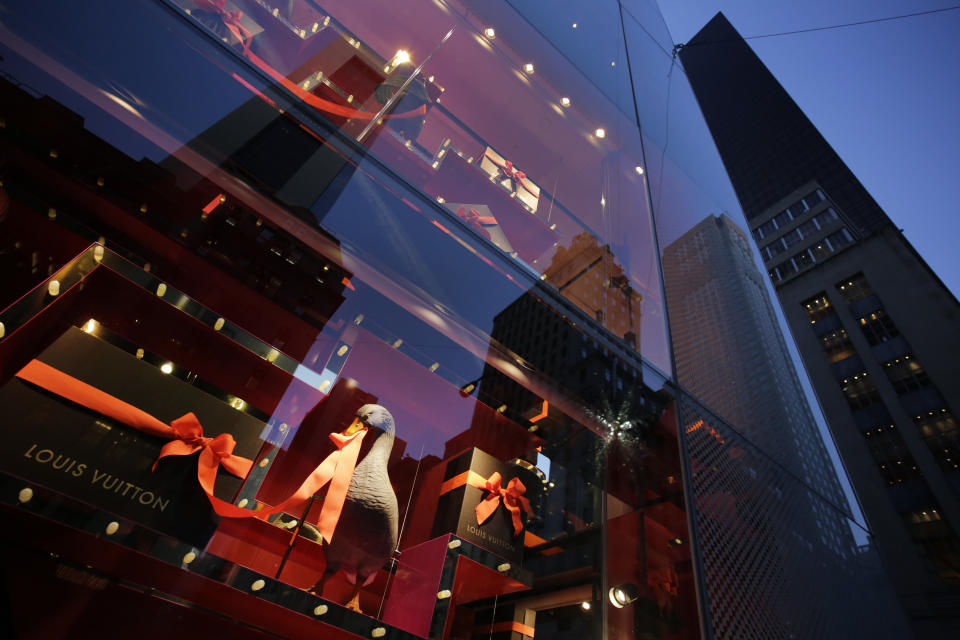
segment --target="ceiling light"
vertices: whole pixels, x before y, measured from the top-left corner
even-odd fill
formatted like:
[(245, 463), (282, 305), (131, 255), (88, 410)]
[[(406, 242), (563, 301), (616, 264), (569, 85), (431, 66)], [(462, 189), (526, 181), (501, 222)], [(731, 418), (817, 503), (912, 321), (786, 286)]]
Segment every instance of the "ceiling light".
[(496, 36), (495, 30), (491, 27), (489, 27), (484, 30), (484, 35), (488, 38), (493, 40)]
[(534, 74), (535, 69), (533, 64), (528, 62), (524, 65), (524, 69), (526, 73), (530, 74)]
[(569, 107), (571, 104), (571, 100), (567, 97), (561, 97), (560, 102), (563, 107)]
[(586, 611), (589, 611), (591, 608), (591, 603), (587, 601), (583, 601), (581, 604), (581, 608)]
[(602, 128), (596, 128), (595, 133), (596, 137), (600, 138), (604, 138), (606, 134), (605, 130)]
[(577, 29), (578, 27), (578, 23), (573, 23), (572, 26), (573, 29)]
[(644, 174), (644, 170), (642, 166), (636, 166), (635, 169), (638, 175), (642, 175)]
[(174, 368), (172, 363), (170, 362), (166, 362), (161, 365), (160, 369), (164, 374), (168, 374), (172, 373), (173, 369)]
[(394, 66), (398, 66), (402, 64), (409, 63), (411, 60), (409, 53), (405, 50), (402, 49), (397, 51), (392, 61)]
[(639, 588), (635, 585), (631, 583), (625, 583), (618, 586), (611, 588), (608, 595), (611, 604), (617, 608), (621, 608), (635, 601), (639, 598)]

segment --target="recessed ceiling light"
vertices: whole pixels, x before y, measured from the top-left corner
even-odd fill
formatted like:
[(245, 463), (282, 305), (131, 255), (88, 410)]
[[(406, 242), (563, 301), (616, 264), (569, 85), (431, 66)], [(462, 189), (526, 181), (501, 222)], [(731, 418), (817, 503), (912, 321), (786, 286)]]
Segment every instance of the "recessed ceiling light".
[(535, 68), (533, 64), (528, 62), (524, 66), (524, 70), (529, 74), (533, 74), (535, 70)]
[(636, 166), (635, 169), (637, 173), (637, 174), (642, 175), (644, 174), (644, 170), (643, 167), (639, 166)]
[(487, 38), (492, 39), (496, 38), (496, 33), (494, 29), (495, 28), (489, 27), (484, 30), (484, 34)]
[(606, 134), (605, 129), (601, 128), (596, 128), (595, 133), (596, 137), (600, 138), (604, 138)]
[(569, 107), (571, 104), (571, 100), (567, 97), (561, 97), (560, 102), (563, 107)]

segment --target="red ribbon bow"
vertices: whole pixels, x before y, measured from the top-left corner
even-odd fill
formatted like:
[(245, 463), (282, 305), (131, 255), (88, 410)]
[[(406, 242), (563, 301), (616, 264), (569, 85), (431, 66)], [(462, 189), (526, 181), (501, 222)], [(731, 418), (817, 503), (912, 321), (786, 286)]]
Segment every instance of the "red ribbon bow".
[(252, 33), (244, 27), (240, 22), (243, 16), (243, 12), (238, 10), (234, 11), (226, 11), (226, 0), (194, 0), (194, 3), (200, 10), (218, 14), (226, 27), (243, 44), (244, 52), (248, 50)]
[(501, 167), (501, 168), (506, 176), (512, 179), (517, 181), (521, 181), (526, 178), (526, 174), (520, 170), (516, 170), (512, 162), (506, 159), (504, 166)]
[(504, 489), (501, 485), (502, 479), (500, 472), (494, 472), (484, 483), (480, 488), (487, 493), (483, 501), (477, 505), (475, 509), (478, 524), (483, 524), (497, 509), (501, 503), (511, 512), (514, 530), (514, 535), (518, 535), (523, 529), (523, 525), (521, 517), (521, 510), (525, 511), (528, 515), (532, 513), (528, 499), (524, 497), (525, 487), (518, 478), (512, 478)]

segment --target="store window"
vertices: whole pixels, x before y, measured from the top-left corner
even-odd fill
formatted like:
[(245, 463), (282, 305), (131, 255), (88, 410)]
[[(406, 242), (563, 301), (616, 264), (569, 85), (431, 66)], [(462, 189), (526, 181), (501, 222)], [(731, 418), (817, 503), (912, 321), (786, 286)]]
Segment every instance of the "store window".
[[(23, 409), (0, 458), (0, 477), (18, 486), (21, 508), (4, 508), (19, 542), (32, 550), (7, 571), (54, 591), (60, 566), (89, 566), (112, 585), (124, 579), (158, 596), (131, 595), (141, 625), (153, 625), (169, 601), (244, 628), (259, 625), (260, 597), (277, 609), (278, 634), (310, 622), (321, 637), (425, 637), (448, 626), (488, 635), (500, 624), (548, 637), (575, 612), (584, 636), (631, 634), (642, 612), (652, 633), (692, 639), (700, 635), (672, 391), (659, 275), (637, 127), (525, 22), (483, 3), (288, 2), (277, 8), (246, 0), (223, 3), (178, 1), (91, 5), (79, 31), (67, 6), (18, 6), (4, 14), (4, 27), (15, 34), (0, 83), (2, 130), (0, 243), (11, 264), (2, 289), (0, 397)], [(36, 598), (25, 592), (12, 601), (17, 630), (31, 629)], [(87, 598), (71, 596), (43, 602), (45, 617), (81, 611)], [(609, 602), (611, 587), (637, 593), (621, 608)], [(43, 546), (60, 535), (67, 550)]]

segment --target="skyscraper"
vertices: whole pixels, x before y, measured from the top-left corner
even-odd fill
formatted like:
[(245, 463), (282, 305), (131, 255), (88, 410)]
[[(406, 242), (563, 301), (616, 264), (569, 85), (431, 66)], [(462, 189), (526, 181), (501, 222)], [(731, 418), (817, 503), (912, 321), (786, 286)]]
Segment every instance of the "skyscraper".
[(960, 434), (955, 417), (960, 401), (960, 342), (955, 331), (960, 318), (960, 305), (723, 15), (718, 13), (680, 52), (680, 57), (737, 194), (819, 398), (882, 555), (918, 637), (955, 637), (960, 625), (960, 502), (956, 499), (960, 488)]

